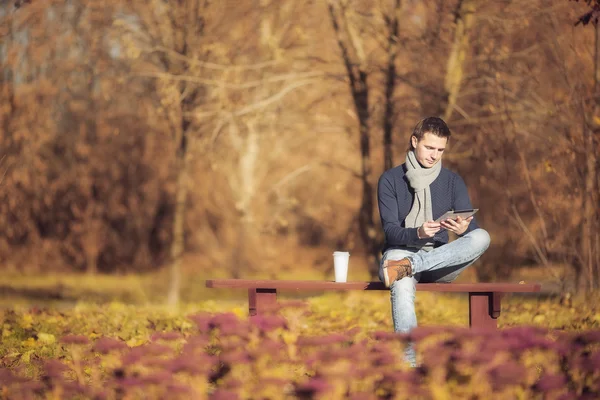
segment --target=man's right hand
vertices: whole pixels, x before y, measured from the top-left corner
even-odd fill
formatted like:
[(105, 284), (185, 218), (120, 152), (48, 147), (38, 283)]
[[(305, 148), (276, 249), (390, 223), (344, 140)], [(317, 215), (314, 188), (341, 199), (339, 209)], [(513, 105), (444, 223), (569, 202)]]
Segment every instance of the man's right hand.
[(441, 227), (440, 223), (433, 221), (426, 221), (422, 226), (418, 228), (418, 237), (421, 239), (430, 238), (434, 236), (440, 229)]

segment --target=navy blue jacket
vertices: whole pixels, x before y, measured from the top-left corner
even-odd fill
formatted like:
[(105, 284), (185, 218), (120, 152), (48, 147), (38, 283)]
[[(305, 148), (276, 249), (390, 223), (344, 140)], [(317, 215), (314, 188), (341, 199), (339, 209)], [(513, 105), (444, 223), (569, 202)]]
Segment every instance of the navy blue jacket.
[[(414, 192), (410, 186), (405, 175), (406, 165), (402, 164), (383, 173), (378, 182), (378, 205), (383, 229), (385, 236), (384, 252), (389, 249), (411, 246), (419, 246), (432, 239), (418, 239), (417, 228), (405, 228), (405, 219), (413, 206)], [(432, 212), (434, 220), (443, 215), (446, 211), (472, 209), (466, 185), (459, 175), (443, 167), (439, 175), (430, 185), (432, 204)], [(448, 232), (444, 228), (434, 236), (434, 248), (449, 242)], [(464, 234), (478, 228), (477, 222), (473, 219)]]

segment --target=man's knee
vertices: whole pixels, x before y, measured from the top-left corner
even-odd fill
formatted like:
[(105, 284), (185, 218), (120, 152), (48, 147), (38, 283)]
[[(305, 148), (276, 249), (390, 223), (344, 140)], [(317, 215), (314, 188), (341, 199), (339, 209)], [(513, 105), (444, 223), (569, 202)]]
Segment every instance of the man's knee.
[(491, 241), (489, 233), (485, 230), (481, 228), (470, 231), (469, 236), (474, 247), (482, 252), (486, 250), (489, 246)]

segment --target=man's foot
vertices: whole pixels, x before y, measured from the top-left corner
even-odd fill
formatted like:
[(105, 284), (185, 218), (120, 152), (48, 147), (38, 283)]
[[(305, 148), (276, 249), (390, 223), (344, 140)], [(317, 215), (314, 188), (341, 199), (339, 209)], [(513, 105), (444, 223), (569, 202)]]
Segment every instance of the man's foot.
[(400, 260), (385, 260), (383, 268), (384, 282), (385, 286), (389, 288), (393, 282), (401, 279), (405, 277), (412, 277), (413, 275), (411, 262), (408, 258), (404, 258)]

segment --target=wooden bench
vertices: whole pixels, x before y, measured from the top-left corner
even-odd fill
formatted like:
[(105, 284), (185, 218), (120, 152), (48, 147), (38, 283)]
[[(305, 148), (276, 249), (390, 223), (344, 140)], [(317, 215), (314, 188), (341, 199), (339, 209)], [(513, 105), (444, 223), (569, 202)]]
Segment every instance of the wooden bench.
[[(341, 283), (329, 281), (297, 280), (256, 280), (234, 279), (214, 279), (206, 281), (206, 288), (239, 289), (248, 289), (249, 316), (259, 315), (269, 309), (277, 306), (277, 290), (304, 290), (317, 291), (340, 290), (378, 290), (389, 291), (382, 282), (349, 282)], [(416, 285), (418, 291), (447, 292), (456, 292), (469, 293), (469, 325), (473, 328), (486, 328), (497, 329), (497, 319), (500, 315), (502, 298), (505, 293), (539, 292), (542, 286), (537, 283), (524, 284), (504, 283), (420, 283)]]

